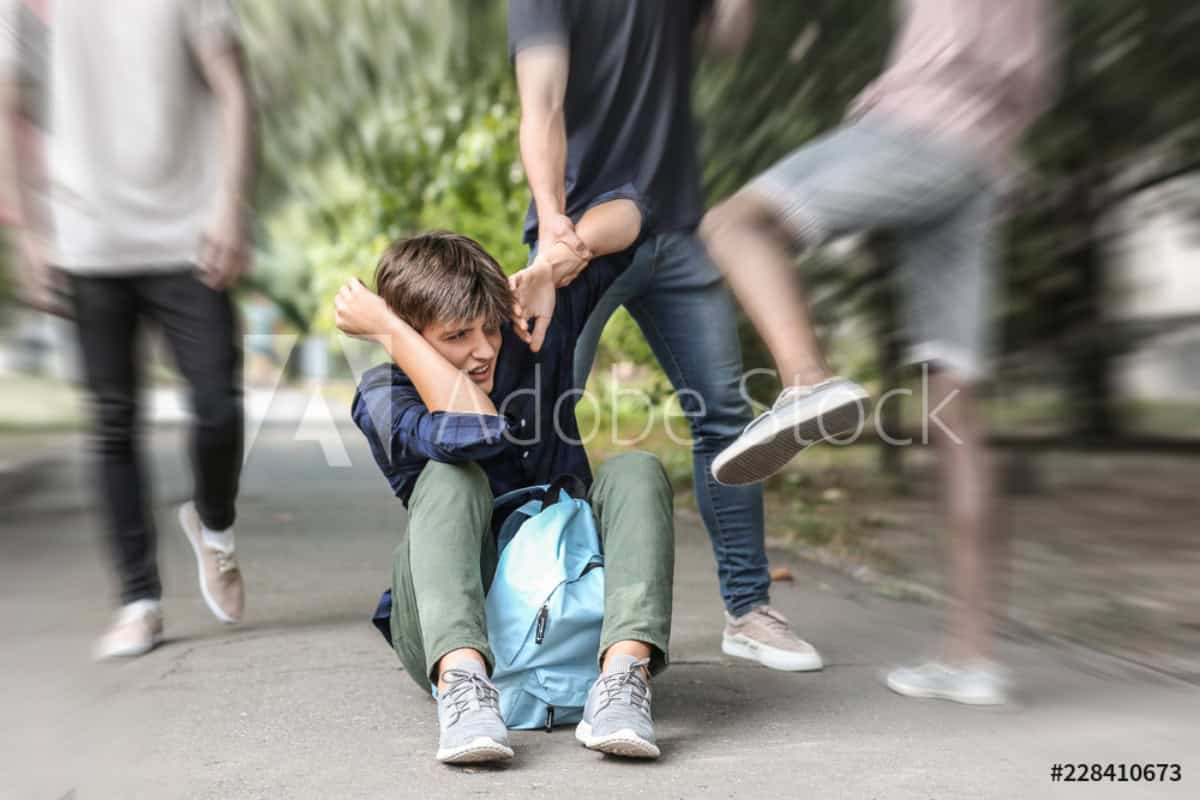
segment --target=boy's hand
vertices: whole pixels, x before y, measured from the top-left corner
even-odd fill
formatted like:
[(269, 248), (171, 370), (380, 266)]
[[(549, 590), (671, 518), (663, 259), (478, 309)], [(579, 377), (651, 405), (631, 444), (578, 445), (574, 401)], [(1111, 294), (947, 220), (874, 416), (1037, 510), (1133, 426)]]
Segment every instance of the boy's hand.
[[(539, 255), (532, 265), (510, 277), (509, 281), (514, 297), (514, 329), (520, 338), (528, 344), (533, 352), (540, 351), (556, 305), (556, 292), (554, 276), (550, 263)], [(533, 332), (529, 332), (527, 322), (530, 318), (534, 320)]]
[(335, 323), (338, 329), (350, 336), (361, 338), (368, 338), (385, 334), (397, 319), (385, 302), (381, 297), (370, 290), (358, 278), (351, 278), (339, 291), (335, 298)]

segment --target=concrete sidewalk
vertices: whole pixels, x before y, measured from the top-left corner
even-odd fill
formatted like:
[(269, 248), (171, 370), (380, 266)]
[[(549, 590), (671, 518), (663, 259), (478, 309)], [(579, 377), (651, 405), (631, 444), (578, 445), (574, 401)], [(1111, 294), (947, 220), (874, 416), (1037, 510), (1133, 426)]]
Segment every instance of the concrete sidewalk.
[[(517, 760), (505, 769), (451, 769), (435, 763), (436, 720), (432, 702), (412, 685), (367, 619), (387, 579), (390, 553), (405, 522), (358, 439), (343, 437), (350, 466), (330, 467), (322, 444), (264, 427), (248, 457), (238, 526), (239, 550), (249, 584), (248, 620), (238, 627), (221, 627), (208, 616), (196, 591), (192, 557), (173, 522), (172, 505), (188, 496), (182, 431), (166, 431), (152, 438), (169, 643), (139, 661), (97, 666), (86, 660), (91, 641), (109, 619), (110, 589), (91, 496), (77, 458), (66, 461), (37, 491), (5, 503), (0, 539), (4, 658), (0, 663), (0, 707), (8, 713), (0, 738), (0, 796), (19, 798), (206, 798), (513, 797), (546, 796), (947, 798), (1072, 797), (1193, 797), (1200, 782), (1200, 691), (1162, 676), (1089, 652), (1005, 640), (1002, 649), (1023, 687), (1013, 708), (984, 710), (898, 698), (880, 684), (877, 674), (889, 664), (934, 650), (941, 620), (932, 608), (888, 600), (831, 571), (777, 557), (797, 578), (774, 589), (774, 602), (823, 653), (829, 667), (818, 674), (782, 674), (726, 659), (719, 652), (721, 613), (709, 544), (687, 509), (680, 509), (673, 666), (656, 684), (655, 711), (665, 757), (655, 764), (622, 763), (579, 749), (569, 731), (516, 733)], [(1182, 763), (1183, 781), (1172, 784), (1053, 784), (1048, 773), (1054, 762)]]

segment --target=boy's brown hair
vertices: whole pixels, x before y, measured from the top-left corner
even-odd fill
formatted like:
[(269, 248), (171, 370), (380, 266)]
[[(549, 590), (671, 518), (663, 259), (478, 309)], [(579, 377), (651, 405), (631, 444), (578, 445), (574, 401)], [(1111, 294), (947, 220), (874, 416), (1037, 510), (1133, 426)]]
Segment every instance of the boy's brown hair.
[(498, 263), (475, 241), (468, 237), (446, 231), (433, 231), (394, 242), (381, 256), (375, 275), (376, 291), (396, 314), (419, 332), (432, 323), (468, 322), (483, 318), (484, 324), (498, 325), (511, 318), (513, 299), (507, 279)]

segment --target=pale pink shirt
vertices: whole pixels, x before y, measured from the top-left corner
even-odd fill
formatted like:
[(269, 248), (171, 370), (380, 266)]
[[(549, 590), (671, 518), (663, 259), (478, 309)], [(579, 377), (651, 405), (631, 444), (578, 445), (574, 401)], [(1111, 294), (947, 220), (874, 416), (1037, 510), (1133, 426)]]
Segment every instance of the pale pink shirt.
[(901, 23), (885, 73), (866, 88), (851, 107), (851, 117), (876, 116), (930, 135), (966, 151), (980, 161), (986, 171), (1003, 180), (1013, 172), (1015, 148), (1027, 128), (1040, 116), (1051, 94), (1054, 32), (1053, 0), (898, 0)]

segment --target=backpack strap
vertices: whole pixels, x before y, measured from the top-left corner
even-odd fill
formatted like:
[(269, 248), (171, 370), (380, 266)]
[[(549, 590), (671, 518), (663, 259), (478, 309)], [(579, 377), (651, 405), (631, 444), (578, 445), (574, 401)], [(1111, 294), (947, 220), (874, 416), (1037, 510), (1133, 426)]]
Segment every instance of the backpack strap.
[(555, 478), (547, 488), (543, 500), (543, 510), (551, 506), (562, 498), (564, 492), (573, 499), (587, 500), (587, 488), (585, 483), (575, 475), (567, 473)]

